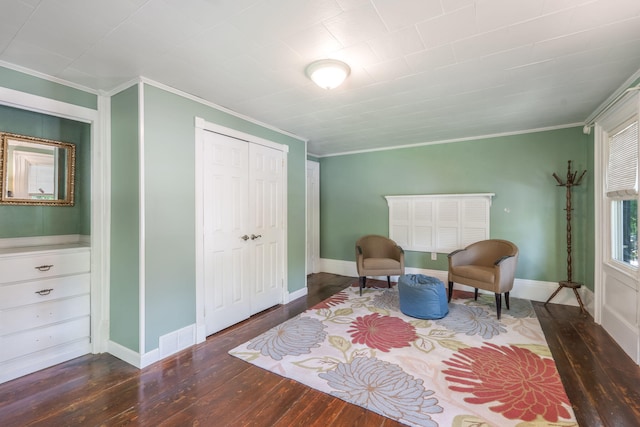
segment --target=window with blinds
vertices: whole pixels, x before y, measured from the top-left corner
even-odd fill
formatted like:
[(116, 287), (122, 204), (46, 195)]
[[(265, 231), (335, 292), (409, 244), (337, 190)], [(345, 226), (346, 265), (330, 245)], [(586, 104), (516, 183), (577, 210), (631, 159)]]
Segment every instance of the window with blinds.
[(612, 259), (634, 268), (638, 267), (638, 166), (639, 135), (637, 119), (622, 125), (622, 129), (614, 133), (609, 138), (609, 154), (606, 175), (606, 194), (611, 202), (611, 255)]
[(385, 196), (389, 207), (389, 237), (404, 249), (414, 251), (448, 253), (456, 249), (462, 248), (477, 241), (489, 239), (490, 213), (491, 198), (495, 193), (467, 194), (411, 195), (405, 196)]
[(609, 138), (609, 155), (607, 171), (606, 190), (607, 196), (611, 198), (623, 198), (631, 196), (636, 196), (638, 193), (638, 121), (634, 121), (623, 129)]

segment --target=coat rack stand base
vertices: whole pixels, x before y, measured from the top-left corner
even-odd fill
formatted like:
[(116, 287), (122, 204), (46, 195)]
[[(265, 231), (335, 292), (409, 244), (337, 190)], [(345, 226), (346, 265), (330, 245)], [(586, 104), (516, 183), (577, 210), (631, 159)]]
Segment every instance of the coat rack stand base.
[(581, 312), (586, 312), (586, 310), (579, 294), (577, 290), (583, 285), (577, 282), (567, 281), (560, 281), (557, 289), (548, 299), (544, 304), (548, 304), (563, 288), (568, 288), (572, 289), (580, 306)]

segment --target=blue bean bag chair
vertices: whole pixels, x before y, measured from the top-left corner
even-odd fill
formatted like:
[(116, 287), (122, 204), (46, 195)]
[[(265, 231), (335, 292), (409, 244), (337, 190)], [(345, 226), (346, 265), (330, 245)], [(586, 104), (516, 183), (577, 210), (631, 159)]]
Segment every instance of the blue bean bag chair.
[(399, 277), (398, 286), (400, 309), (404, 314), (413, 317), (423, 319), (439, 319), (445, 317), (449, 311), (447, 302), (446, 291), (444, 283), (437, 278), (420, 274), (406, 274)]

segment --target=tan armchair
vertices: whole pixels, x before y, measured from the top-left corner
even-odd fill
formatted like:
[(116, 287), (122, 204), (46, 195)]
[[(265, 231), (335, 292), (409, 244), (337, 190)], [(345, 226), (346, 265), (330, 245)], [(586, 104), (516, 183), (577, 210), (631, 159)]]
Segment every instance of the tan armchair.
[(400, 275), (404, 274), (404, 250), (392, 240), (386, 237), (377, 235), (367, 235), (359, 239), (356, 243), (356, 254), (357, 270), (360, 281), (360, 294), (362, 294), (362, 290), (366, 285), (366, 276), (387, 276), (388, 286), (391, 287), (390, 276)]
[(478, 289), (494, 292), (496, 301), (497, 319), (501, 317), (502, 294), (505, 294), (506, 306), (509, 310), (509, 292), (512, 291), (519, 250), (516, 245), (506, 240), (492, 239), (474, 243), (461, 250), (456, 250), (448, 255), (449, 268), (448, 273), (448, 300), (451, 301), (454, 282), (470, 286), (475, 288), (475, 297), (477, 301)]

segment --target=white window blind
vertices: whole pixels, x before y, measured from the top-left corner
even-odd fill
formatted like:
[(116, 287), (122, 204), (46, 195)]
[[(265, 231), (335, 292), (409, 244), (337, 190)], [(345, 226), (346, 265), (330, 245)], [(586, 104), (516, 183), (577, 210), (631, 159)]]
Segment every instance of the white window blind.
[(406, 250), (425, 252), (447, 253), (464, 247), (479, 240), (489, 239), (490, 213), (491, 199), (494, 193), (475, 193), (473, 194), (448, 194), (426, 195), (385, 196), (389, 207), (389, 237)]
[(626, 196), (633, 196), (638, 194), (638, 122), (636, 121), (609, 138), (609, 155), (607, 173), (607, 188), (606, 192), (608, 197), (623, 198)]

